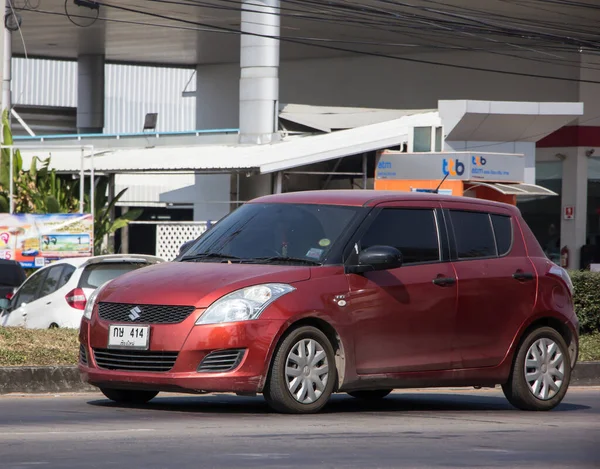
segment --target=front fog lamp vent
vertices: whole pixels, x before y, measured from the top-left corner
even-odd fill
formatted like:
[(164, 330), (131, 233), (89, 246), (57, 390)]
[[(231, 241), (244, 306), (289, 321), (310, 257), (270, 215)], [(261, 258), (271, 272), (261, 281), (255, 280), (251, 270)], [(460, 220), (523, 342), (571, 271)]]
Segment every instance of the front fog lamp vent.
[(202, 361), (197, 370), (199, 372), (227, 372), (236, 368), (240, 363), (245, 353), (245, 349), (230, 349), (228, 350), (222, 350), (209, 353)]

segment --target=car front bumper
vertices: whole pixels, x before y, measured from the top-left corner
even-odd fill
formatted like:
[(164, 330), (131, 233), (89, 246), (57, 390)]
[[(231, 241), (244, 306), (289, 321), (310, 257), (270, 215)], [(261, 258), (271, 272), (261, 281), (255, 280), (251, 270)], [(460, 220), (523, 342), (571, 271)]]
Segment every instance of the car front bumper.
[[(217, 392), (255, 393), (262, 391), (272, 349), (284, 322), (269, 320), (256, 320), (236, 323), (195, 326), (191, 320), (179, 324), (161, 325), (150, 325), (150, 338), (149, 349), (127, 360), (126, 369), (107, 369), (106, 363), (102, 363), (101, 355), (121, 357), (122, 350), (107, 348), (109, 322), (83, 320), (80, 329), (80, 340), (81, 346), (79, 368), (83, 381), (100, 388), (131, 389), (196, 393)], [(212, 353), (231, 350), (240, 350), (240, 358), (231, 370), (214, 372), (197, 371), (203, 360)], [(144, 368), (146, 357), (154, 354), (168, 353), (174, 359), (173, 366), (167, 371), (140, 371), (135, 368)]]

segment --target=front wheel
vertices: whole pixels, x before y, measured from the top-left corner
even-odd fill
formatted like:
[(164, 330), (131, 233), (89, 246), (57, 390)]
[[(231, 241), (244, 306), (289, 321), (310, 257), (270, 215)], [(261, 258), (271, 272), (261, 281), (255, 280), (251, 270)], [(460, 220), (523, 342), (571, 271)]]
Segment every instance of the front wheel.
[(568, 348), (562, 336), (555, 330), (549, 327), (542, 327), (531, 332), (522, 342), (518, 350), (508, 382), (502, 386), (503, 392), (510, 403), (521, 410), (540, 411), (550, 410), (559, 405), (566, 393), (570, 382), (571, 370)]
[(144, 404), (148, 402), (158, 395), (158, 391), (123, 390), (119, 389), (101, 388), (100, 391), (109, 399), (115, 402), (119, 403), (140, 404)]
[(294, 330), (285, 338), (276, 351), (273, 361), (271, 370), (264, 393), (266, 401), (274, 410), (285, 413), (315, 413), (322, 409), (327, 402), (333, 390), (337, 378), (334, 351), (329, 340), (322, 331), (310, 326), (305, 326)]

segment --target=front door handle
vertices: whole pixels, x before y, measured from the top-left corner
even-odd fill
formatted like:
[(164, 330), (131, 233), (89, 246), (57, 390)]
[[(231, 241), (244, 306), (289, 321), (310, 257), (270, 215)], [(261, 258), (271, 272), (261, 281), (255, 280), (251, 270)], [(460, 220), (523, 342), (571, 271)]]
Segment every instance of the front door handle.
[(443, 286), (442, 287), (454, 285), (456, 283), (456, 279), (452, 277), (438, 277), (433, 280), (434, 284), (438, 286)]
[(518, 271), (513, 274), (513, 278), (518, 281), (524, 282), (534, 280), (534, 274), (521, 271)]

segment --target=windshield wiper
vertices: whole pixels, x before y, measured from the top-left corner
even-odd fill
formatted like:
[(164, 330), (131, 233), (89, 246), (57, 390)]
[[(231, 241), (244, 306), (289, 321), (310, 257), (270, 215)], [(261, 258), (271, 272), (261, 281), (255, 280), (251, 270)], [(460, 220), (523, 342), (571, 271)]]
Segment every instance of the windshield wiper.
[(207, 253), (203, 253), (186, 256), (182, 257), (180, 261), (195, 261), (205, 259), (220, 259), (235, 260), (239, 260), (240, 258), (236, 256), (232, 256), (230, 255), (211, 252)]
[(274, 256), (270, 257), (266, 257), (252, 258), (251, 261), (256, 261), (261, 263), (280, 262), (288, 262), (301, 263), (306, 265), (310, 265), (319, 266), (323, 264), (321, 262), (300, 258), (284, 256)]

